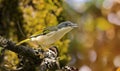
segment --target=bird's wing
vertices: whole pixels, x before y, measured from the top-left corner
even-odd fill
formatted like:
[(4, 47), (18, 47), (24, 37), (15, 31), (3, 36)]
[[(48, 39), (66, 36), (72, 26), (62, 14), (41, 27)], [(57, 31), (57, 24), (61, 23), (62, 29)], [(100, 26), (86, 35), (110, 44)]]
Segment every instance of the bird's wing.
[(29, 37), (31, 38), (28, 38), (17, 43), (17, 45), (19, 45), (26, 42), (30, 41), (32, 37), (33, 38), (34, 36), (34, 38), (42, 35), (46, 35), (48, 33), (52, 31), (56, 31), (58, 29), (55, 27), (49, 27), (45, 29), (44, 28), (43, 33), (39, 32), (38, 32), (33, 35)]
[(45, 35), (52, 31), (57, 31), (57, 28), (55, 27), (47, 27), (49, 28), (45, 28), (42, 33), (38, 32), (35, 34), (29, 37), (36, 37), (41, 35)]

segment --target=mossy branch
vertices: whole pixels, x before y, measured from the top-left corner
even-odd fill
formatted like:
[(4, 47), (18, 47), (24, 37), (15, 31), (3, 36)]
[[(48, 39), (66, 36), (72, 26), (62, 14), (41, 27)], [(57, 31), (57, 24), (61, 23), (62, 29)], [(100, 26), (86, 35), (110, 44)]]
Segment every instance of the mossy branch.
[(31, 48), (30, 47), (21, 45), (17, 46), (16, 45), (15, 43), (9, 40), (4, 38), (1, 36), (0, 37), (0, 45), (2, 48), (10, 50), (18, 54), (23, 56), (29, 60), (32, 61), (36, 64), (41, 62), (41, 59), (37, 56), (35, 54), (34, 50)]

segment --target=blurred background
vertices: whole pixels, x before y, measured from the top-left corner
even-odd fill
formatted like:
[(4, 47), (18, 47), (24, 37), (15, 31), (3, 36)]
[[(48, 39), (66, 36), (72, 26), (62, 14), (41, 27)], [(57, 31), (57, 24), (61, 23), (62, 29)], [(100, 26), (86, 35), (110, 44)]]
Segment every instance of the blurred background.
[[(50, 26), (54, 26), (60, 23), (61, 22), (69, 20), (70, 21), (75, 23), (79, 25), (79, 27), (73, 30), (65, 36), (59, 41), (53, 45), (57, 45), (60, 53), (60, 64), (63, 66), (67, 64), (68, 65), (77, 67), (80, 71), (120, 71), (120, 0), (0, 0), (0, 35), (1, 35), (17, 43), (18, 42), (24, 39), (29, 37), (36, 32), (38, 32), (42, 33), (43, 29)], [(7, 50), (4, 52), (4, 57), (0, 59), (1, 66), (5, 66), (7, 68), (11, 69), (15, 69), (17, 64), (19, 63), (19, 59), (15, 53)], [(25, 43), (30, 46), (35, 44), (32, 43)], [(3, 53), (0, 53), (0, 55), (3, 55)]]

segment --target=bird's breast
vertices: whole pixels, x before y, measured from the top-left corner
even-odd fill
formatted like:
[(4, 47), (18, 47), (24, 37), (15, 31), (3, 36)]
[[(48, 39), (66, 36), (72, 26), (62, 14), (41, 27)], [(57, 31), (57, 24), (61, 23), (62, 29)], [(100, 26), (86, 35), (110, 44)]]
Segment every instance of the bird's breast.
[(49, 41), (48, 39), (48, 43), (52, 44), (59, 40), (67, 33), (73, 29), (70, 27), (66, 28), (64, 28), (54, 32), (55, 33), (49, 33), (52, 34), (48, 36), (47, 34)]
[(39, 44), (45, 46), (43, 45), (47, 46), (52, 44), (59, 40), (67, 33), (73, 29), (70, 27), (67, 28), (64, 28), (57, 31), (54, 31), (49, 33), (45, 35), (37, 36), (39, 37), (32, 38), (32, 41), (35, 41)]

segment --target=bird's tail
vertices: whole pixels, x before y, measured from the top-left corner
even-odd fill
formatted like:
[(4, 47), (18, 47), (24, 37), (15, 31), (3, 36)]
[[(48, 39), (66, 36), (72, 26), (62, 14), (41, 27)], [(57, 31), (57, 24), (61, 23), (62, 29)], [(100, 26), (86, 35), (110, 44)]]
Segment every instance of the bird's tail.
[(30, 38), (23, 40), (17, 43), (16, 45), (19, 45), (26, 42), (30, 41)]

